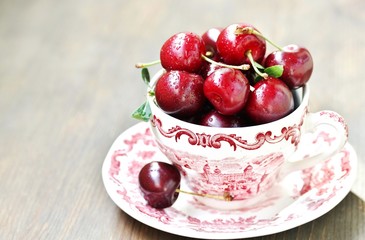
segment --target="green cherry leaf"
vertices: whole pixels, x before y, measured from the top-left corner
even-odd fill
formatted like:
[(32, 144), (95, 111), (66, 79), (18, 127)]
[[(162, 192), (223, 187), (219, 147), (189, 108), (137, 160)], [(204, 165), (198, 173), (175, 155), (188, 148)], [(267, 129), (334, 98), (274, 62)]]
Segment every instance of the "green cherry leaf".
[(282, 76), (284, 69), (282, 65), (274, 65), (276, 66), (272, 66), (264, 69), (264, 72), (268, 74), (270, 76), (275, 77), (273, 78), (278, 78)]
[(136, 110), (132, 113), (132, 117), (138, 120), (144, 121), (147, 122), (150, 120), (152, 114), (148, 101), (146, 101)]
[(148, 85), (150, 82), (150, 75), (148, 69), (149, 68), (142, 68), (141, 73), (143, 81)]

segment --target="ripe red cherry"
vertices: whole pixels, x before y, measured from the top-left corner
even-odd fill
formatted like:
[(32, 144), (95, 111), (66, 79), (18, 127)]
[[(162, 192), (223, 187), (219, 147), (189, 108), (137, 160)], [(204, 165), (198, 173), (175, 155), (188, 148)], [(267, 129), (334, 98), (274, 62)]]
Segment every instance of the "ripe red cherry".
[(216, 43), (217, 47), (217, 51), (225, 63), (233, 65), (249, 64), (250, 62), (245, 53), (251, 50), (254, 61), (259, 62), (263, 60), (265, 54), (266, 48), (266, 41), (261, 37), (251, 33), (237, 33), (237, 29), (242, 29), (248, 27), (254, 28), (252, 25), (246, 24), (233, 24), (223, 29), (218, 38)]
[(313, 60), (310, 53), (306, 48), (302, 47), (293, 44), (283, 47), (283, 51), (276, 51), (268, 55), (265, 61), (264, 66), (268, 67), (276, 65), (283, 65), (284, 70), (282, 75), (280, 78), (291, 88), (295, 88), (303, 86), (310, 78), (313, 70)]
[(189, 117), (199, 112), (203, 106), (206, 99), (204, 95), (203, 90), (204, 79), (200, 75), (186, 72), (184, 71), (169, 71), (164, 74), (161, 77), (157, 82), (155, 88), (155, 95), (156, 101), (160, 108), (168, 114), (172, 115), (176, 117), (181, 118)]
[(170, 70), (181, 70), (194, 73), (197, 73), (200, 69), (204, 61), (200, 55), (205, 54), (205, 44), (201, 37), (195, 33), (189, 32), (183, 32), (174, 35), (169, 38), (163, 45), (160, 50), (160, 58), (161, 64), (165, 69)]
[(245, 126), (245, 125), (242, 119), (236, 115), (232, 116), (223, 115), (218, 112), (215, 110), (211, 110), (211, 111), (205, 114), (200, 121), (200, 125), (212, 127), (226, 128), (231, 127), (240, 127)]
[(181, 176), (177, 168), (170, 164), (163, 162), (159, 162), (155, 161), (147, 164), (142, 168), (138, 176), (140, 188), (142, 192), (144, 198), (150, 206), (154, 207), (159, 209), (169, 207), (175, 202), (179, 194), (176, 190), (180, 187)]
[(266, 79), (260, 81), (254, 85), (254, 91), (250, 93), (246, 106), (244, 110), (246, 114), (254, 124), (261, 124), (271, 122), (279, 119), (287, 115), (294, 110), (294, 99), (292, 93), (286, 84), (282, 81), (276, 78), (269, 77)]
[(241, 71), (229, 68), (219, 68), (207, 77), (204, 83), (204, 94), (217, 111), (225, 115), (233, 115), (237, 113), (245, 106), (249, 93), (250, 86), (248, 81), (244, 74)]

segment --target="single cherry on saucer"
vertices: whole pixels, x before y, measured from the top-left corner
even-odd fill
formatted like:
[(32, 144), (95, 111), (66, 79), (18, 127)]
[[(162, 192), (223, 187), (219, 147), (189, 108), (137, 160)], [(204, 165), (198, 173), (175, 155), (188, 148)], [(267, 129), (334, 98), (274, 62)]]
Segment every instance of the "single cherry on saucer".
[(201, 194), (183, 190), (180, 189), (181, 177), (179, 170), (176, 166), (165, 162), (157, 161), (152, 161), (143, 166), (139, 173), (138, 178), (139, 186), (142, 193), (143, 198), (147, 201), (147, 204), (154, 208), (160, 209), (169, 207), (173, 205), (177, 199), (180, 193), (187, 194), (194, 196), (206, 197), (226, 201), (232, 201), (233, 197), (228, 193), (230, 192), (225, 192), (221, 195)]
[(166, 208), (172, 206), (178, 197), (179, 192), (175, 190), (180, 188), (181, 175), (178, 169), (174, 166), (170, 164), (163, 162), (154, 161), (145, 165), (141, 170), (138, 177), (140, 189), (144, 198), (150, 206), (159, 209)]
[(243, 73), (239, 70), (228, 68), (219, 68), (209, 75), (205, 80), (203, 89), (205, 96), (218, 112), (225, 115), (233, 115), (239, 112), (245, 105), (249, 94), (250, 88), (249, 82)]
[(254, 91), (250, 92), (246, 106), (244, 112), (250, 119), (254, 124), (262, 124), (274, 121), (286, 116), (293, 111), (294, 107), (294, 99), (293, 95), (291, 91), (285, 83), (279, 79), (271, 77), (260, 81), (254, 85)]
[(189, 72), (195, 73), (199, 72), (201, 68), (204, 61), (201, 56), (206, 53), (205, 44), (199, 35), (192, 32), (182, 32), (173, 35), (164, 43), (160, 50), (160, 57), (161, 65), (167, 70), (181, 70)]
[(192, 116), (198, 113), (204, 105), (206, 99), (205, 98), (203, 90), (204, 79), (200, 75), (191, 73), (184, 71), (168, 71), (161, 76), (158, 80), (155, 87), (155, 95), (156, 101), (160, 108), (168, 114), (172, 115), (178, 118), (184, 118)]
[(282, 65), (284, 70), (282, 75), (280, 78), (292, 89), (297, 88), (302, 86), (310, 79), (313, 69), (313, 60), (311, 55), (309, 51), (305, 48), (297, 45), (292, 44), (282, 48), (282, 50), (278, 50), (271, 53), (267, 56), (264, 63), (265, 67), (270, 67), (276, 65)]

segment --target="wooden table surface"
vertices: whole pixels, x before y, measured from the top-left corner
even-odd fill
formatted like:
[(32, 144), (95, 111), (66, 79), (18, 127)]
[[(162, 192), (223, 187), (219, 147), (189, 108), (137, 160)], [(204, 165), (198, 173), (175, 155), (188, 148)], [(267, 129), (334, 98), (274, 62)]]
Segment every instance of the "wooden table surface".
[(105, 157), (111, 145), (120, 133), (138, 122), (129, 116), (144, 100), (145, 87), (141, 80), (139, 71), (134, 68), (135, 62), (155, 60), (159, 57), (159, 49), (163, 42), (173, 34), (182, 31), (201, 33), (210, 27), (223, 26), (238, 22), (250, 22), (280, 45), (295, 43), (306, 46), (313, 55), (315, 66), (311, 82), (311, 110), (329, 109), (339, 112), (346, 119), (350, 130), (349, 141), (354, 147), (358, 155), (359, 166), (357, 179), (349, 195), (332, 210), (318, 219), (290, 230), (256, 239), (365, 239), (365, 152), (364, 148), (365, 132), (365, 93), (364, 69), (365, 59), (365, 2), (361, 0), (307, 1), (280, 0), (276, 1), (197, 1), (189, 0), (121, 1), (73, 0), (53, 1), (39, 0), (1, 0), (0, 6), (0, 239), (186, 239), (145, 226), (130, 217), (118, 208), (106, 193), (101, 176), (101, 168)]

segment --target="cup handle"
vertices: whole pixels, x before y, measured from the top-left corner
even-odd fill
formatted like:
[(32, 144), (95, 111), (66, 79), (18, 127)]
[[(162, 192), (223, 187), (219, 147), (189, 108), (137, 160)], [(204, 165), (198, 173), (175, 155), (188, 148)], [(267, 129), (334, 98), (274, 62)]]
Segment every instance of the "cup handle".
[[(304, 134), (302, 134), (300, 143), (298, 145), (298, 149), (303, 148), (306, 143), (302, 140), (307, 135), (319, 131), (323, 128), (327, 129), (326, 134), (331, 129), (330, 133), (332, 134), (330, 138), (327, 138), (328, 142), (318, 154), (311, 156), (303, 157), (299, 160), (297, 155), (295, 154), (289, 157), (288, 161), (285, 162), (281, 169), (280, 173), (279, 178), (283, 178), (290, 173), (294, 171), (300, 170), (312, 167), (316, 165), (324, 162), (332, 156), (340, 151), (344, 146), (347, 141), (348, 137), (348, 127), (344, 120), (344, 118), (336, 112), (326, 110), (313, 113), (308, 113), (304, 121), (303, 130)], [(314, 140), (312, 138), (312, 143)]]

